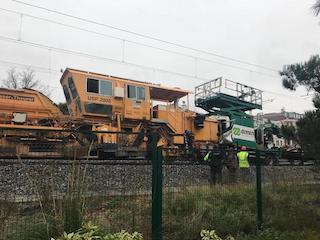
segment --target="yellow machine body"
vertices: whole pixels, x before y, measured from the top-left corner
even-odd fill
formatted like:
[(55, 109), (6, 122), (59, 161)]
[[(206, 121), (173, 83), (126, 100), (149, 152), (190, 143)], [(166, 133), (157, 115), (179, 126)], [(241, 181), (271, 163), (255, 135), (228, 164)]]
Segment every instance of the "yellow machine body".
[(30, 89), (12, 89), (0, 88), (0, 123), (8, 124), (15, 123), (29, 125), (38, 125), (39, 121), (49, 119), (56, 121), (61, 118), (63, 114), (61, 112), (57, 106), (47, 97), (38, 91)]
[(165, 131), (161, 136), (165, 139), (160, 139), (160, 145), (180, 145), (184, 143), (182, 136), (186, 130), (192, 131), (195, 141), (203, 142), (218, 143), (218, 122), (208, 118), (205, 119), (203, 128), (199, 128), (195, 127), (194, 122), (195, 112), (183, 109), (177, 105), (178, 100), (188, 95), (190, 92), (182, 89), (165, 87), (159, 85), (95, 73), (82, 71), (73, 69), (66, 69), (60, 81), (64, 90), (71, 116), (82, 119), (91, 120), (98, 123), (107, 123), (109, 127), (115, 131), (127, 131), (132, 132), (143, 122), (153, 126), (161, 126), (161, 131)]
[[(157, 131), (160, 137), (157, 145), (167, 147), (172, 157), (179, 154), (177, 150), (186, 146), (186, 132), (192, 133), (194, 143), (206, 146), (218, 143), (218, 122), (205, 116), (201, 125), (195, 124), (197, 116), (195, 112), (191, 111), (184, 107), (179, 105), (179, 100), (189, 95), (189, 91), (176, 88), (164, 87), (160, 85), (89, 72), (66, 68), (60, 80), (66, 98), (69, 114), (68, 116), (63, 115), (59, 109), (49, 98), (37, 91), (28, 89), (16, 90), (0, 88), (0, 111), (1, 147), (19, 145), (19, 151), (26, 155), (38, 149), (35, 145), (44, 143), (44, 149), (54, 144), (56, 149), (59, 142), (75, 147), (77, 143), (72, 138), (81, 143), (80, 137), (66, 132), (62, 134), (64, 130), (85, 128), (90, 131), (105, 131), (105, 133), (95, 133), (95, 141), (102, 149), (106, 146), (120, 152), (124, 157), (126, 152), (133, 152), (133, 147), (141, 151), (146, 150), (147, 134), (150, 130)], [(35, 133), (45, 127), (48, 128), (48, 133), (39, 136)], [(17, 128), (25, 128), (25, 131), (17, 131)], [(117, 133), (136, 133), (131, 135)]]

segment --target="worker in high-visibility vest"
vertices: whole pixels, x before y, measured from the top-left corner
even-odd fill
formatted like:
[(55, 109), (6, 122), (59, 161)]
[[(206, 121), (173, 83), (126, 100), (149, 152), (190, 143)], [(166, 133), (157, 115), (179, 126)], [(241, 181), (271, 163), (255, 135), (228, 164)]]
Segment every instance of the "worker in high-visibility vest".
[(240, 150), (237, 154), (237, 155), (239, 162), (239, 167), (240, 169), (244, 168), (248, 168), (250, 167), (248, 159), (249, 155), (245, 146), (242, 146)]
[(206, 162), (209, 162), (209, 158), (210, 158), (211, 151), (208, 151), (203, 160)]
[(240, 179), (243, 179), (241, 180), (247, 183), (250, 183), (251, 178), (250, 167), (248, 159), (249, 155), (245, 146), (242, 146), (240, 150), (237, 154), (238, 161), (239, 161)]

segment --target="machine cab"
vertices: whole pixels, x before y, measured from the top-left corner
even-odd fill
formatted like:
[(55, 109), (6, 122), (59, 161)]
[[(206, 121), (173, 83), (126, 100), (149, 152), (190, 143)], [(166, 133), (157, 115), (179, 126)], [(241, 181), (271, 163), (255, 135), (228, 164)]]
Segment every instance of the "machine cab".
[(67, 101), (69, 111), (71, 116), (80, 118), (93, 119), (100, 121), (106, 121), (111, 120), (118, 116), (122, 119), (126, 118), (129, 119), (150, 120), (150, 102), (149, 87), (145, 84), (141, 82), (100, 74), (71, 69), (66, 69), (60, 81)]
[(169, 88), (154, 84), (127, 79), (112, 76), (89, 72), (72, 69), (66, 69), (62, 76), (60, 81), (65, 95), (70, 115), (74, 117), (89, 119), (94, 119), (98, 121), (106, 121), (111, 120), (118, 116), (123, 120), (149, 120), (170, 121), (171, 115), (174, 115), (177, 109), (177, 104), (179, 99), (188, 95), (189, 91), (183, 90), (176, 88)]

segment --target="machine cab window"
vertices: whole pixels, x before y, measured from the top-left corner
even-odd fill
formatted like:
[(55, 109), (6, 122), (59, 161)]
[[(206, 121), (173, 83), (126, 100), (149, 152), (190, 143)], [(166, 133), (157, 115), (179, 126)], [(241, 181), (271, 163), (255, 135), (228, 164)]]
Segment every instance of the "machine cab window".
[(75, 98), (78, 96), (78, 93), (72, 77), (69, 77), (68, 80), (69, 89), (70, 89), (72, 97)]
[(88, 78), (87, 81), (87, 92), (92, 93), (99, 93), (99, 80), (93, 79)]
[(112, 94), (112, 82), (110, 81), (100, 81), (100, 94), (107, 96), (111, 96)]
[(140, 100), (145, 100), (145, 89), (144, 87), (140, 87), (131, 85), (127, 85), (127, 97), (131, 99)]
[(68, 104), (70, 104), (72, 100), (71, 99), (68, 89), (66, 85), (63, 85), (63, 89), (66, 100)]
[(100, 80), (89, 78), (87, 80), (87, 92), (89, 93), (93, 93), (100, 94), (106, 96), (112, 96), (112, 82), (110, 81), (104, 80)]

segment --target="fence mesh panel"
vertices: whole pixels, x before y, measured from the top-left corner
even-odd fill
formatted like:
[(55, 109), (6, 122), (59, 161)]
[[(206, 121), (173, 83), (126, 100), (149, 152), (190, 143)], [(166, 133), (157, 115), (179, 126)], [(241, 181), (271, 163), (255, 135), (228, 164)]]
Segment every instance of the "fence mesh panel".
[(266, 229), (271, 228), (281, 232), (285, 231), (293, 233), (297, 235), (301, 234), (300, 239), (308, 239), (307, 235), (319, 236), (320, 218), (320, 197), (319, 193), (320, 189), (320, 171), (315, 165), (302, 166), (295, 162), (295, 165), (287, 166), (262, 166), (262, 190), (263, 224)]
[[(147, 150), (132, 148), (138, 135), (123, 133), (119, 133), (114, 137), (110, 135), (98, 135), (109, 138), (106, 152), (99, 156), (97, 138), (82, 137), (82, 133), (68, 132), (37, 132), (27, 133), (19, 132), (20, 142), (17, 138), (17, 132), (1, 132), (0, 183), (0, 240), (48, 239), (59, 236), (65, 231), (70, 232), (76, 230), (82, 223), (91, 221), (105, 231), (111, 233), (123, 230), (140, 232), (145, 239), (151, 239), (152, 219), (152, 172), (151, 159), (144, 159)], [(256, 166), (244, 170), (226, 160), (222, 165), (216, 165), (209, 162), (194, 162), (184, 159), (175, 160), (164, 160), (162, 168), (163, 176), (162, 239), (201, 239), (200, 232), (204, 229), (216, 230), (223, 238), (231, 235), (241, 240), (244, 234), (257, 234), (256, 181)], [(262, 166), (262, 182), (263, 228), (281, 232), (291, 232), (302, 235), (300, 239), (308, 239), (303, 234), (318, 233), (320, 224), (320, 173), (316, 166), (299, 166), (296, 162), (294, 166)], [(114, 138), (122, 141), (117, 147), (119, 155), (107, 151), (116, 149), (113, 144)], [(125, 152), (130, 154), (130, 158), (120, 155)], [(235, 156), (234, 152), (228, 155)]]
[(212, 184), (212, 180), (210, 164), (186, 164), (184, 165), (168, 165), (164, 166), (164, 181), (165, 185), (164, 190), (163, 223), (163, 239), (201, 239), (200, 234), (201, 230), (215, 230), (222, 236), (235, 235), (239, 232), (254, 232), (256, 228), (255, 191), (254, 172), (249, 171), (244, 173), (228, 168), (225, 165), (222, 169), (221, 183)]
[[(133, 149), (128, 149), (128, 142), (135, 138), (135, 134), (118, 134), (114, 137), (121, 139), (121, 143), (117, 146), (119, 151), (131, 151), (132, 159), (110, 154), (108, 159), (99, 159), (94, 144), (90, 141), (81, 141), (79, 133), (61, 132), (34, 132), (26, 139), (25, 132), (11, 131), (12, 139), (2, 139), (2, 149), (0, 161), (0, 239), (48, 239), (59, 236), (65, 231), (70, 232), (77, 229), (84, 222), (91, 222), (101, 227), (104, 231), (112, 233), (124, 230), (131, 232), (137, 231), (143, 234), (145, 239), (150, 239), (151, 233), (151, 163), (140, 158), (136, 153), (146, 154), (142, 151), (137, 152)], [(38, 139), (40, 134), (46, 139), (46, 144), (35, 143), (34, 136)], [(13, 141), (19, 136), (24, 138), (24, 143)], [(64, 136), (63, 142), (59, 142), (60, 136)], [(112, 145), (107, 149), (113, 149)], [(52, 142), (48, 141), (50, 137)]]

